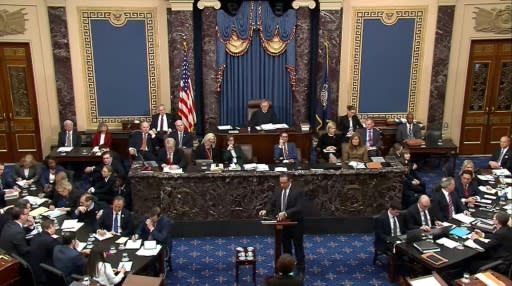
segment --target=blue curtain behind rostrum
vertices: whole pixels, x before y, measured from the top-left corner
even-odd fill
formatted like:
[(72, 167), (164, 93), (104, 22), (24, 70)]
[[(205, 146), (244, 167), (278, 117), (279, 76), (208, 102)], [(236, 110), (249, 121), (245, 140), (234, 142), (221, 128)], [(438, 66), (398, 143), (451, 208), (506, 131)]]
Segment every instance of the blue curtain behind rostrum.
[(221, 106), (220, 123), (236, 126), (247, 126), (247, 102), (251, 99), (269, 99), (281, 122), (291, 124), (292, 98), (293, 86), (295, 79), (295, 31), (296, 15), (294, 10), (290, 9), (280, 17), (275, 16), (267, 1), (244, 1), (235, 16), (231, 16), (222, 10), (217, 11), (217, 85), (221, 100)]

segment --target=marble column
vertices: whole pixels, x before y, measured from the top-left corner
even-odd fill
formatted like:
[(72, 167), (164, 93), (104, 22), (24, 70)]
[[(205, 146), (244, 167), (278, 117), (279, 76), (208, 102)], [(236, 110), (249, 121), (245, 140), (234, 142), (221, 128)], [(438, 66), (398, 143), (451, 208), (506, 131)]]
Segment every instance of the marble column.
[(442, 128), (444, 105), (446, 94), (447, 78), (453, 25), (455, 6), (440, 6), (438, 10), (437, 24), (436, 31), (434, 53), (432, 68), (430, 93), (428, 119), (428, 125), (438, 130)]
[(219, 124), (220, 106), (220, 96), (216, 89), (216, 32), (216, 9), (209, 7), (202, 9), (202, 62), (203, 84), (203, 120), (205, 133), (215, 130)]
[(298, 126), (302, 122), (308, 121), (308, 106), (309, 104), (308, 99), (311, 94), (309, 87), (310, 77), (310, 67), (311, 59), (310, 55), (311, 47), (310, 43), (311, 35), (311, 24), (310, 20), (311, 14), (311, 10), (306, 7), (301, 7), (297, 9), (296, 40), (296, 63), (295, 67), (296, 75), (296, 89), (293, 93), (292, 103), (293, 111), (292, 126)]
[(58, 103), (59, 107), (59, 116), (61, 122), (68, 119), (76, 122), (75, 97), (74, 98), (73, 80), (71, 64), (68, 33), (66, 11), (64, 7), (48, 7), (48, 13), (54, 61)]

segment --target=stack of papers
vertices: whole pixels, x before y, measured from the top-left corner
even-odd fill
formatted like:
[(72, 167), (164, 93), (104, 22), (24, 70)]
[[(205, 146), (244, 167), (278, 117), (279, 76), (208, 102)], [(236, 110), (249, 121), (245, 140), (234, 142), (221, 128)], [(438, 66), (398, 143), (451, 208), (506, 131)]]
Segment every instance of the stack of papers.
[(84, 225), (84, 223), (80, 222), (79, 223), (77, 219), (72, 219), (68, 220), (64, 220), (61, 227), (62, 231), (71, 231), (76, 232), (80, 227)]
[(122, 269), (124, 267), (127, 272), (131, 271), (132, 266), (133, 262), (129, 261), (125, 262), (120, 262), (118, 268), (118, 270)]
[(486, 251), (485, 250), (476, 244), (473, 240), (470, 239), (464, 242), (465, 247), (466, 246), (482, 252)]
[(162, 246), (160, 245), (156, 245), (156, 247), (152, 249), (147, 249), (143, 247), (139, 249), (136, 253), (136, 255), (143, 256), (153, 256), (157, 254), (160, 250)]
[(499, 176), (509, 176), (512, 174), (506, 169), (493, 169), (492, 172), (494, 175)]
[(361, 162), (351, 161), (347, 164), (355, 169), (362, 169), (366, 168), (365, 164)]
[(244, 170), (255, 170), (257, 166), (257, 164), (255, 163), (250, 163), (248, 164), (244, 164), (243, 166)]
[(493, 181), (494, 179), (494, 177), (490, 175), (477, 175), (478, 178), (482, 180), (489, 181)]
[(48, 208), (44, 207), (39, 207), (29, 212), (29, 215), (35, 217), (36, 217), (42, 214), (47, 212), (48, 210)]
[(285, 167), (275, 167), (274, 171), (279, 172), (286, 172), (287, 170), (287, 168)]
[(140, 239), (133, 241), (134, 240), (129, 240), (126, 242), (125, 249), (139, 249), (141, 247), (142, 243), (142, 239)]
[(269, 171), (269, 166), (266, 164), (257, 164), (256, 167), (256, 171)]
[(220, 125), (216, 127), (220, 130), (229, 130), (234, 128), (230, 125)]
[(479, 186), (479, 190), (486, 193), (492, 194), (496, 194), (497, 190), (495, 189), (490, 188), (492, 187), (483, 186)]
[(56, 209), (52, 211), (47, 211), (47, 212), (42, 215), (44, 215), (48, 217), (53, 219), (63, 215), (65, 215), (66, 212), (62, 211), (58, 209)]
[(464, 223), (469, 224), (475, 220), (475, 218), (468, 216), (463, 213), (459, 213), (454, 215), (453, 218), (458, 220)]
[(113, 237), (113, 234), (109, 232), (107, 232), (103, 235), (99, 235), (98, 233), (96, 234), (95, 235), (96, 238), (101, 241), (109, 238)]
[(119, 239), (114, 242), (118, 244), (123, 244), (127, 241), (128, 241), (129, 238), (127, 237), (120, 237)]
[(50, 200), (46, 198), (41, 198), (34, 196), (26, 196), (25, 199), (27, 199), (32, 206), (38, 206), (44, 202)]
[(413, 286), (442, 286), (434, 276), (430, 275), (431, 276), (427, 276), (414, 279), (410, 281), (410, 284)]
[(449, 233), (456, 236), (461, 237), (466, 237), (469, 233), (470, 235), (470, 231), (465, 228), (461, 227), (456, 227), (451, 230), (450, 231)]
[(167, 167), (163, 168), (163, 172), (166, 173), (180, 174), (184, 173), (182, 168), (176, 169), (171, 169), (170, 167), (166, 166)]
[(59, 147), (57, 150), (57, 152), (69, 152), (74, 148), (72, 147)]
[(442, 245), (443, 245), (449, 248), (453, 248), (459, 246), (460, 244), (452, 240), (443, 237), (435, 242)]

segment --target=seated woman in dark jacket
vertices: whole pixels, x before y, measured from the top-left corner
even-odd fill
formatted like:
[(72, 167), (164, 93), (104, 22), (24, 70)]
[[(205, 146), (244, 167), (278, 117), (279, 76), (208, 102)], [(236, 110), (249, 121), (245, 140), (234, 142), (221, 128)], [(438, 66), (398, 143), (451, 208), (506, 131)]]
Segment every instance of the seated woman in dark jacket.
[(410, 151), (407, 149), (403, 149), (400, 157), (400, 161), (406, 168), (407, 166), (407, 171), (403, 179), (403, 186), (402, 203), (404, 209), (417, 202), (421, 195), (425, 194), (426, 190), (426, 185), (417, 174), (416, 170), (418, 168), (417, 164), (412, 162), (411, 157)]
[(55, 186), (55, 180), (56, 174), (60, 172), (65, 171), (65, 168), (60, 165), (57, 164), (55, 157), (51, 156), (47, 156), (43, 165), (41, 169), (41, 173), (40, 182), (41, 186), (45, 187), (45, 186), (50, 184), (54, 186)]
[(209, 133), (207, 134), (206, 134), (202, 141), (202, 142), (198, 147), (196, 151), (196, 155), (195, 157), (196, 159), (205, 160), (213, 160), (214, 163), (222, 163), (220, 153), (218, 149), (215, 145), (216, 141), (216, 137), (213, 133)]
[(341, 148), (343, 141), (341, 134), (336, 134), (336, 125), (333, 121), (327, 124), (326, 131), (328, 131), (320, 136), (318, 142), (317, 149), (322, 159), (327, 162), (334, 163), (341, 157)]

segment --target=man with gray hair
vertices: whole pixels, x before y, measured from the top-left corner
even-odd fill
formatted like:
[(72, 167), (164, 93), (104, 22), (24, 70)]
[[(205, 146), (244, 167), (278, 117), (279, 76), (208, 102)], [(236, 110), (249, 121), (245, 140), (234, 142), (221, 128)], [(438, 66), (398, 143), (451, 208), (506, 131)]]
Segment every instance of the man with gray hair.
[(432, 211), (434, 216), (436, 220), (440, 221), (445, 222), (452, 218), (455, 214), (462, 213), (466, 210), (464, 206), (459, 197), (455, 191), (455, 180), (451, 177), (446, 177), (441, 180), (440, 185), (441, 188), (439, 190), (435, 190), (432, 194)]
[(74, 123), (70, 120), (65, 120), (63, 124), (63, 128), (64, 130), (59, 132), (58, 141), (58, 147), (80, 147), (81, 145), (81, 138), (77, 131), (77, 130), (74, 129)]

